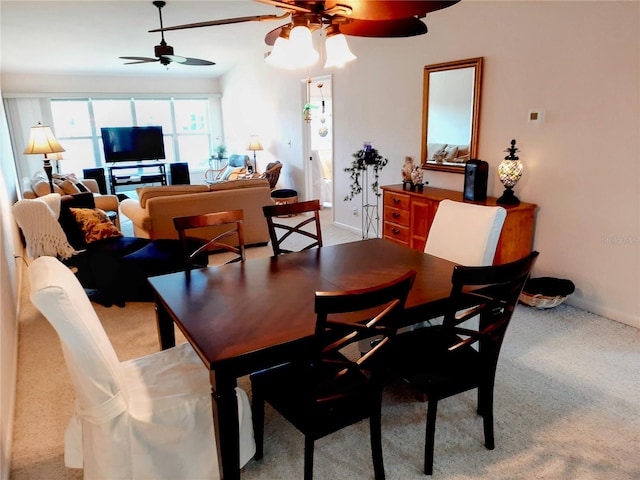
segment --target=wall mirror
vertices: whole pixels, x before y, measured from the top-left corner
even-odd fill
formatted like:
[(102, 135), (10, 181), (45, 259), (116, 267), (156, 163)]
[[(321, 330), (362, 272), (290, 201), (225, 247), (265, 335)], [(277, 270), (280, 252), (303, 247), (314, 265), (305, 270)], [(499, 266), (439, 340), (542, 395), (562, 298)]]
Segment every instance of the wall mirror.
[(423, 85), (423, 118), (421, 159), (423, 168), (433, 170), (464, 173), (466, 161), (476, 158), (477, 153), (482, 73), (482, 57), (425, 66)]

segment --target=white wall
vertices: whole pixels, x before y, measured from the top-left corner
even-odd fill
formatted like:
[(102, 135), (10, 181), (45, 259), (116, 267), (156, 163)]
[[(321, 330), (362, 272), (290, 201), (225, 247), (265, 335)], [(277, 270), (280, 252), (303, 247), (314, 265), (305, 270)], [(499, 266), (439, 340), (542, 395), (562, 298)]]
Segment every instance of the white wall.
[[(421, 142), (422, 72), (424, 65), (481, 56), (485, 57), (478, 157), (490, 163), (489, 195), (499, 196), (503, 189), (495, 172), (511, 139), (515, 137), (526, 172), (514, 190), (521, 200), (539, 204), (534, 245), (541, 253), (533, 276), (552, 276), (572, 279), (577, 287), (569, 303), (640, 328), (640, 134), (640, 2), (500, 2), (466, 1), (427, 16), (428, 35), (403, 39), (368, 39), (349, 37), (349, 45), (358, 58), (342, 70), (327, 72), (320, 68), (298, 73), (275, 71), (257, 59), (255, 65), (245, 65), (223, 79), (223, 108), (227, 131), (262, 130), (272, 143), (269, 153), (284, 162), (285, 187), (303, 189), (301, 137), (302, 121), (299, 81), (307, 75), (333, 74), (335, 149), (335, 220), (358, 229), (361, 221), (350, 213), (356, 205), (342, 203), (350, 183), (342, 168), (367, 139), (389, 160), (380, 183), (400, 183), (400, 169), (406, 155), (419, 159)], [(462, 190), (463, 175), (426, 171), (425, 179), (433, 186)], [(529, 109), (544, 109), (545, 121), (539, 125), (527, 123)]]
[(9, 139), (7, 122), (3, 106), (0, 104), (0, 185), (0, 478), (5, 479), (9, 478), (13, 425), (17, 363), (19, 287), (23, 270), (21, 260), (14, 259), (14, 255), (22, 255), (23, 253), (17, 226), (11, 214), (11, 206), (17, 199), (15, 167)]

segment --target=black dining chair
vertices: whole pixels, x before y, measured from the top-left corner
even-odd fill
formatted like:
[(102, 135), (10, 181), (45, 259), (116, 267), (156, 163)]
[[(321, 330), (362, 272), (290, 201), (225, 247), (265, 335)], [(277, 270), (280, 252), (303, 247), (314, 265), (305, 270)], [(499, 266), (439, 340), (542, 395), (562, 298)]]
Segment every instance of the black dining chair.
[[(227, 251), (235, 255), (225, 263), (231, 263), (240, 261), (244, 262), (246, 258), (243, 228), (243, 210), (231, 210), (190, 216), (174, 217), (173, 221), (183, 247), (184, 261), (187, 271), (194, 267), (194, 262), (204, 254), (210, 251)], [(194, 249), (188, 233), (196, 229), (214, 228), (212, 227), (221, 227), (212, 233), (213, 238), (199, 245)], [(202, 265), (202, 260), (196, 262), (196, 266), (207, 266), (206, 262)]]
[[(396, 318), (402, 315), (407, 296), (417, 273), (412, 270), (388, 283), (358, 290), (331, 292), (315, 292), (315, 311), (317, 315), (315, 333), (305, 358), (255, 373), (250, 376), (252, 389), (252, 411), (255, 433), (257, 460), (263, 458), (264, 416), (264, 402), (268, 403), (302, 433), (305, 439), (304, 480), (312, 480), (314, 447), (315, 440), (367, 418), (370, 422), (370, 436), (375, 478), (381, 480), (385, 479), (381, 440), (381, 405), (383, 382), (384, 356), (390, 340), (396, 333)], [(350, 346), (362, 338), (377, 335), (381, 338), (368, 353), (361, 357)]]
[[(301, 202), (280, 204), (263, 206), (263, 212), (267, 222), (274, 256), (295, 251), (300, 251), (323, 246), (319, 212), (321, 208), (319, 199)], [(290, 217), (308, 213), (312, 214), (293, 226), (278, 220), (279, 217)], [(313, 223), (311, 230), (304, 227)]]
[[(538, 256), (538, 252), (533, 252), (526, 257), (511, 263), (494, 266), (471, 267), (463, 266), (454, 266), (448, 310), (441, 325), (421, 328), (398, 334), (393, 341), (388, 359), (392, 372), (413, 387), (428, 402), (425, 439), (424, 473), (430, 476), (433, 472), (434, 442), (437, 407), (440, 400), (473, 389), (477, 389), (477, 413), (483, 417), (485, 445), (488, 450), (494, 449), (493, 408), (495, 373), (502, 343), (521, 291)], [(479, 317), (479, 328), (475, 329), (461, 325), (473, 317)]]

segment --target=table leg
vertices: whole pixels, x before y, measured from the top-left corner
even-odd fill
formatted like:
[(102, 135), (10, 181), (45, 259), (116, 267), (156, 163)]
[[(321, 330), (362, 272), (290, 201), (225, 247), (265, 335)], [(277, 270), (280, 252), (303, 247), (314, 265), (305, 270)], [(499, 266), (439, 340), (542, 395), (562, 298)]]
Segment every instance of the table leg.
[(235, 376), (226, 375), (222, 372), (211, 371), (210, 378), (212, 389), (212, 407), (218, 459), (223, 480), (240, 480), (239, 426), (237, 399), (235, 389), (237, 382)]
[(159, 341), (162, 350), (164, 350), (175, 346), (175, 333), (173, 321), (172, 319), (166, 310), (163, 304), (156, 299), (155, 305), (157, 326)]

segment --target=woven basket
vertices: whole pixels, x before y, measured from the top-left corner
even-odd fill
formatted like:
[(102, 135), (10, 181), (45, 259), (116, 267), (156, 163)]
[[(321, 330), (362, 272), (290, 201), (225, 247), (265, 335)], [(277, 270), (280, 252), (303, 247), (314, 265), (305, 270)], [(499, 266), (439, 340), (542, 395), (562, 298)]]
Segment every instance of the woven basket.
[(567, 297), (560, 295), (552, 297), (539, 294), (531, 294), (524, 292), (522, 292), (519, 298), (521, 302), (529, 306), (542, 309), (555, 307), (561, 304)]
[(552, 308), (561, 304), (575, 289), (574, 283), (569, 280), (550, 277), (541, 277), (539, 278), (530, 278), (526, 283), (520, 295), (519, 300), (523, 303), (532, 307), (543, 309), (546, 308)]

